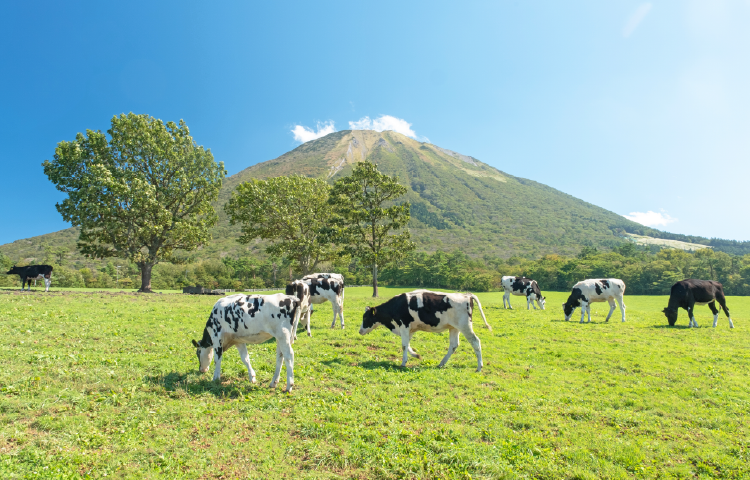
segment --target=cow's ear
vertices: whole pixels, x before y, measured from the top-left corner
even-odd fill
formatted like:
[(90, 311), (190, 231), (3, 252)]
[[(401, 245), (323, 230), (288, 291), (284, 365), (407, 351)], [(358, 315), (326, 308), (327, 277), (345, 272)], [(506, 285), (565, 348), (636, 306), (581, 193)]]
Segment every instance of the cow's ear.
[(199, 346), (198, 342), (197, 341), (193, 339), (192, 342), (192, 343), (194, 346), (194, 347), (198, 348)]
[(366, 311), (370, 311), (371, 309), (371, 307), (370, 306), (366, 306)]

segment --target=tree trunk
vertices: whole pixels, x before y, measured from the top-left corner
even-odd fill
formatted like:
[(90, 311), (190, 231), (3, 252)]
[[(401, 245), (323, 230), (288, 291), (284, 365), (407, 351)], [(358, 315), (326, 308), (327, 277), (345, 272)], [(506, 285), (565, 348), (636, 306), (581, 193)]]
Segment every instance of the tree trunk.
[(151, 280), (153, 264), (144, 262), (137, 265), (140, 267), (142, 279), (142, 285), (138, 292), (145, 293), (153, 293), (151, 287)]
[(377, 298), (378, 297), (378, 293), (377, 272), (377, 264), (373, 264), (373, 298)]

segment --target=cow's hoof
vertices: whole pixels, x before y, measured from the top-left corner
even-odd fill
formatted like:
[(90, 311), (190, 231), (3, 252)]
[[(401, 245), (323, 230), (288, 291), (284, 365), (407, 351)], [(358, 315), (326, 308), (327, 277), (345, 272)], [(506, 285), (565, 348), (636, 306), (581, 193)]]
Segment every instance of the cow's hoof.
[(417, 354), (415, 356), (416, 359), (421, 359), (421, 355)]
[(250, 380), (252, 384), (253, 384), (257, 383), (256, 378), (257, 377), (251, 377)]
[(293, 386), (293, 385), (286, 387), (285, 393), (290, 394), (292, 392)]
[(307, 335), (309, 337), (311, 337), (312, 336), (310, 332), (308, 332)]
[(277, 385), (277, 382), (272, 382), (269, 384), (269, 388), (271, 389), (275, 389)]

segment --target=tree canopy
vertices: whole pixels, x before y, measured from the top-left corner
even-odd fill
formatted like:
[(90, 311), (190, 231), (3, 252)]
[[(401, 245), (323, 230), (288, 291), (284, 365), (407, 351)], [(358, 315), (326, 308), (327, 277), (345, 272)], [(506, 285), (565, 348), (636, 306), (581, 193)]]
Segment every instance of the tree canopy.
[(408, 189), (398, 183), (398, 176), (390, 177), (380, 172), (374, 162), (364, 161), (356, 164), (351, 175), (342, 178), (335, 182), (330, 197), (330, 203), (337, 209), (334, 221), (336, 237), (342, 246), (343, 252), (357, 258), (361, 259), (362, 263), (372, 267), (373, 275), (373, 296), (378, 297), (377, 280), (378, 267), (386, 265), (402, 257), (416, 247), (410, 239), (410, 232), (405, 229), (393, 235), (389, 232), (400, 230), (406, 226), (410, 218), (410, 204), (406, 202), (399, 204), (392, 203), (405, 194)]
[(170, 260), (176, 250), (192, 250), (210, 240), (209, 230), (218, 220), (211, 202), (216, 201), (225, 173), (223, 163), (216, 163), (210, 150), (196, 145), (184, 121), (166, 123), (149, 116), (130, 113), (113, 117), (106, 135), (100, 131), (87, 130), (85, 135), (79, 132), (74, 141), (62, 141), (57, 146), (53, 161), (46, 160), (43, 164), (45, 175), (68, 197), (55, 206), (65, 220), (81, 228), (78, 247), (84, 255), (97, 258), (114, 257), (126, 258), (138, 265), (142, 279), (141, 291), (149, 293), (152, 267), (161, 261)]
[(253, 179), (239, 185), (224, 208), (230, 219), (232, 225), (240, 223), (242, 235), (238, 241), (246, 244), (258, 238), (274, 242), (265, 249), (271, 256), (285, 256), (294, 260), (302, 273), (306, 275), (322, 261), (329, 260), (334, 256), (334, 247), (330, 239), (322, 231), (328, 226), (331, 216), (331, 208), (328, 204), (330, 186), (323, 180), (294, 175), (287, 177), (277, 177), (266, 180)]

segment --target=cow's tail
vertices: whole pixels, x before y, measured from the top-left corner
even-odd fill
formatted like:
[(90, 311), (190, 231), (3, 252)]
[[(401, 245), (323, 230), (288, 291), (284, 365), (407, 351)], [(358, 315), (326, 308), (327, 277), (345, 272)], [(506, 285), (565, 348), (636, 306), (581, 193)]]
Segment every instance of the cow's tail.
[(480, 302), (477, 296), (473, 294), (469, 294), (472, 299), (476, 302), (482, 317), (485, 325), (491, 332), (493, 330), (492, 329), (490, 325), (489, 325), (487, 321)]
[(296, 337), (298, 326), (302, 313), (302, 302), (295, 297), (296, 302), (294, 313), (293, 326), (292, 330), (293, 336), (291, 339), (291, 343), (293, 344)]

